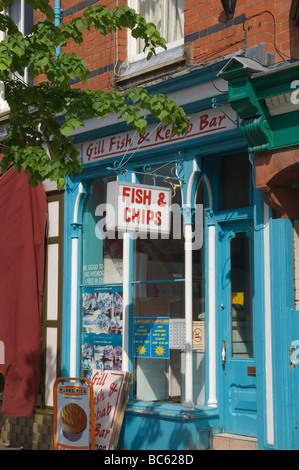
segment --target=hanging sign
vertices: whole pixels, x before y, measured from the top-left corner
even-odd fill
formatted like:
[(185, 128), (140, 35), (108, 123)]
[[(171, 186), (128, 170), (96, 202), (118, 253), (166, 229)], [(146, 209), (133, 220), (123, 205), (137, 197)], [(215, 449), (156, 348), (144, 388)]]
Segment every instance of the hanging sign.
[(95, 370), (92, 375), (91, 382), (93, 386), (94, 394), (95, 440), (96, 450), (115, 450), (117, 446), (127, 400), (132, 376), (132, 374), (125, 372), (117, 372), (113, 371), (109, 372)]
[(54, 450), (95, 450), (94, 414), (94, 397), (92, 384), (88, 379), (76, 378), (58, 378), (54, 384)]
[(168, 234), (170, 231), (170, 215), (171, 189), (162, 187), (128, 183), (114, 181), (107, 184), (107, 205), (109, 205), (106, 215), (106, 222), (107, 230), (113, 230), (149, 233), (163, 233)]

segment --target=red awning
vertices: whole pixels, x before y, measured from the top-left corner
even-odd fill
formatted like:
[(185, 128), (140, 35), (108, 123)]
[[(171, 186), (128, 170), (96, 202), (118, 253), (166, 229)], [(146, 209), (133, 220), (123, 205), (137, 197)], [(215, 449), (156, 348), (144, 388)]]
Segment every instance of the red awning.
[(0, 372), (5, 376), (5, 381), (2, 414), (6, 416), (29, 416), (33, 414), (34, 408), (40, 385), (41, 361), (41, 328), (42, 296), (44, 269), (45, 231), (47, 216), (47, 204), (45, 191), (42, 185), (33, 189), (28, 183), (30, 175), (20, 174), (11, 169), (0, 178), (0, 340), (4, 346), (4, 358), (0, 358)]

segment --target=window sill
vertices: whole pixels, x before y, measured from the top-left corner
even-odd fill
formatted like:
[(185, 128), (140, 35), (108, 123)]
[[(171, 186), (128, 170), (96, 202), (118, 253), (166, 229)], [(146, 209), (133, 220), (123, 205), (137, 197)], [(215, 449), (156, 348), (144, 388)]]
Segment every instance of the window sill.
[(168, 72), (169, 74), (180, 71), (191, 64), (191, 48), (190, 44), (184, 44), (160, 53), (153, 57), (148, 61), (147, 59), (143, 59), (136, 62), (128, 63), (129, 62), (123, 63), (117, 73), (116, 83), (120, 86), (126, 87), (127, 86), (137, 85), (140, 83), (156, 80), (165, 76)]
[(217, 417), (219, 413), (217, 408), (206, 406), (195, 406), (194, 410), (184, 410), (182, 404), (178, 404), (170, 402), (146, 402), (135, 400), (129, 400), (126, 407), (126, 413), (130, 414), (139, 415), (159, 416), (165, 419), (173, 419), (177, 420), (182, 421), (193, 419), (198, 419), (202, 418), (205, 419), (209, 417), (213, 418)]

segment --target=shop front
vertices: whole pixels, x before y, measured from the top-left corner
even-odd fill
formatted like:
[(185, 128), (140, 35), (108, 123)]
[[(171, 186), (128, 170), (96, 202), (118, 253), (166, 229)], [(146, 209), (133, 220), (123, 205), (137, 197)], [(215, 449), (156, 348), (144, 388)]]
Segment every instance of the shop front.
[[(184, 138), (176, 136), (170, 141), (168, 130), (150, 120), (146, 133), (142, 135), (108, 119), (102, 123), (91, 122), (75, 136), (82, 155), (83, 173), (67, 183), (65, 199), (64, 296), (62, 368), (64, 376), (89, 377), (93, 370), (124, 370), (134, 373), (119, 443), (121, 449), (207, 449), (211, 447), (212, 435), (223, 432), (263, 438), (265, 399), (262, 374), (264, 370), (265, 285), (261, 280), (265, 276), (269, 212), (253, 182), (253, 164), (248, 154), (246, 141), (240, 130), (237, 113), (227, 105), (227, 92), (217, 92), (211, 80), (212, 69), (207, 68), (189, 74), (185, 80), (174, 79), (162, 89), (183, 106), (190, 117), (188, 132)], [(115, 191), (120, 191), (122, 204), (121, 214), (126, 223), (139, 222), (135, 231), (120, 228), (120, 223), (111, 224), (111, 215), (115, 214)], [(169, 213), (168, 228), (164, 230), (162, 207), (165, 202)], [(223, 91), (227, 85), (225, 81), (218, 79)], [(141, 226), (142, 222), (150, 228), (146, 231)]]

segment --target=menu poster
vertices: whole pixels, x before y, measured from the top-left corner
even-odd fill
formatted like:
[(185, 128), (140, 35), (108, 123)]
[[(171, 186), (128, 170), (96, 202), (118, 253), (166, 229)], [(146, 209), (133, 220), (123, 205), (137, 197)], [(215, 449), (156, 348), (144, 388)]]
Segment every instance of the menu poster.
[(97, 450), (115, 450), (117, 446), (128, 396), (130, 384), (132, 379), (132, 374), (125, 372), (118, 372), (94, 371), (91, 380), (94, 392), (94, 405), (95, 427), (95, 445)]
[(82, 322), (81, 345), (81, 358), (82, 374), (90, 380), (94, 370), (113, 370), (122, 371), (122, 294), (120, 286), (106, 286), (97, 288), (85, 288), (82, 293)]
[(133, 321), (133, 354), (135, 357), (158, 358), (164, 359), (169, 358), (169, 317), (135, 317)]
[(94, 418), (94, 396), (92, 384), (89, 380), (78, 378), (58, 378), (54, 384), (54, 450), (95, 450)]

